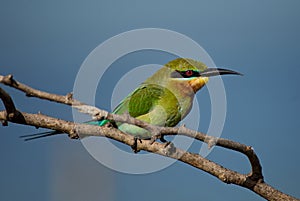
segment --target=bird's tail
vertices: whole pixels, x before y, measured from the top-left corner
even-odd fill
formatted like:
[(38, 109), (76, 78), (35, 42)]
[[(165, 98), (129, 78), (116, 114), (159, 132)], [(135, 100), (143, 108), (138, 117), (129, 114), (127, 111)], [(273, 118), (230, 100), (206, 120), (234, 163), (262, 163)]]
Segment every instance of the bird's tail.
[(41, 138), (55, 135), (60, 134), (62, 134), (62, 132), (58, 131), (46, 131), (48, 132), (43, 132), (39, 133), (31, 134), (21, 136), (19, 137), (24, 139), (24, 141), (28, 141)]
[[(22, 137), (25, 141), (29, 141), (32, 140), (46, 137), (55, 135), (60, 134), (64, 133), (63, 132), (57, 131), (46, 131), (48, 132), (43, 132), (39, 133), (31, 134), (20, 136), (21, 139)], [(104, 126), (106, 124), (110, 122), (108, 120), (96, 121), (93, 120), (91, 121), (84, 122), (84, 123), (92, 125)], [(112, 125), (114, 125), (113, 123)]]

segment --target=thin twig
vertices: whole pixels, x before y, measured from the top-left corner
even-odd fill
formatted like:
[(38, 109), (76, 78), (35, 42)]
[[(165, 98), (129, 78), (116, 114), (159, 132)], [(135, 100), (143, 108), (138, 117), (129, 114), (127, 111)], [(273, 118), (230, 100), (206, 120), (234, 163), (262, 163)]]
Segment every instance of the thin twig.
[(0, 75), (0, 83), (1, 83), (19, 90), (24, 92), (26, 96), (31, 97), (38, 97), (38, 98), (56, 102), (59, 103), (70, 105), (78, 105), (83, 104), (79, 101), (77, 101), (73, 99), (72, 93), (68, 93), (66, 96), (49, 93), (32, 88), (26, 85), (15, 80), (12, 75), (8, 75), (6, 76)]

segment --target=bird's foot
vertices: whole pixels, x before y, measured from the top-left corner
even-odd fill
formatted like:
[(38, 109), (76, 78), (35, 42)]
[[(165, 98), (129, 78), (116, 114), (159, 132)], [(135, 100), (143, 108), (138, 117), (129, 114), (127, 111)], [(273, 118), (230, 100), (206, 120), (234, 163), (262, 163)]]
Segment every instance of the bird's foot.
[(117, 127), (113, 124), (115, 123), (109, 122), (108, 122), (102, 126), (109, 128), (115, 127), (115, 128)]
[(170, 141), (165, 141), (164, 144), (164, 148), (167, 148), (170, 144), (170, 146), (174, 146), (174, 144)]
[(140, 137), (134, 136), (134, 140), (133, 138), (134, 142), (133, 145), (131, 147), (134, 153), (137, 153), (141, 150), (138, 150), (138, 145), (137, 147), (138, 143), (138, 140), (141, 144), (142, 142), (142, 141)]
[(165, 138), (164, 140), (164, 135), (160, 134), (156, 134), (152, 136), (150, 140), (151, 140), (150, 143), (151, 144), (153, 144), (157, 139), (161, 139), (159, 140), (164, 143), (168, 143), (168, 142)]

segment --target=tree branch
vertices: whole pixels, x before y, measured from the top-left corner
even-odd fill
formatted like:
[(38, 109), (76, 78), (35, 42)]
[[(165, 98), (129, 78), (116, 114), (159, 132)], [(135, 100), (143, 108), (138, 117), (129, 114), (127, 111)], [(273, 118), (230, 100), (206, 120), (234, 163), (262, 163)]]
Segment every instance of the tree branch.
[[(90, 114), (95, 119), (106, 119), (118, 122), (124, 122), (142, 127), (157, 135), (182, 135), (196, 139), (208, 144), (210, 147), (216, 145), (239, 152), (246, 155), (251, 165), (251, 172), (246, 175), (237, 172), (223, 167), (216, 163), (200, 156), (199, 154), (191, 153), (175, 147), (172, 143), (168, 145), (150, 140), (141, 140), (136, 143), (137, 150), (143, 150), (179, 160), (185, 163), (202, 170), (218, 178), (222, 181), (229, 184), (235, 184), (247, 188), (268, 200), (299, 200), (281, 192), (264, 182), (263, 178), (262, 169), (259, 159), (254, 151), (252, 147), (235, 142), (230, 140), (208, 136), (203, 133), (191, 130), (183, 126), (179, 127), (160, 127), (151, 125), (126, 115), (118, 115), (109, 113), (92, 106), (86, 105), (79, 101), (73, 99), (71, 93), (64, 96), (49, 93), (37, 90), (23, 84), (14, 80), (11, 75), (5, 76), (0, 75), (0, 83), (13, 87), (23, 92), (28, 96), (35, 97), (73, 106), (82, 112)], [(5, 111), (0, 111), (0, 120), (4, 122), (11, 122), (39, 127), (47, 128), (69, 134), (69, 137), (76, 138), (82, 135), (107, 137), (133, 147), (136, 142), (133, 136), (122, 132), (112, 127), (102, 127), (91, 125), (76, 123), (55, 118), (40, 114), (33, 114), (17, 111), (11, 98), (4, 90), (0, 88), (0, 96), (5, 107)]]
[(24, 92), (28, 97), (38, 97), (38, 98), (47, 100), (52, 101), (56, 101), (54, 102), (70, 105), (78, 105), (83, 104), (80, 102), (72, 99), (72, 93), (70, 93), (65, 96), (54, 94), (53, 94), (38, 90), (32, 88), (13, 79), (13, 77), (12, 75), (8, 75), (6, 76), (0, 75), (0, 83), (14, 88)]

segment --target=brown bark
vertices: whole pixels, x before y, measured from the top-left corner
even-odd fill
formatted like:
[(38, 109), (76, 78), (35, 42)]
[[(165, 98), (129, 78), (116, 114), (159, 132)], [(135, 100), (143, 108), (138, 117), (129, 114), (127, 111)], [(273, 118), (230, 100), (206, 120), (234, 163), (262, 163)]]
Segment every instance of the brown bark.
[[(136, 141), (133, 136), (126, 134), (115, 128), (111, 127), (103, 127), (76, 123), (55, 118), (40, 114), (33, 114), (22, 112), (16, 109), (12, 99), (4, 90), (0, 88), (0, 97), (5, 106), (5, 110), (0, 112), (0, 119), (5, 127), (10, 122), (38, 127), (47, 128), (69, 134), (70, 138), (77, 138), (82, 135), (97, 136), (107, 137), (115, 140), (130, 146), (136, 145), (136, 149), (155, 153), (167, 157), (177, 159), (183, 162), (206, 172), (216, 177), (225, 183), (238, 185), (248, 189), (268, 200), (299, 200), (281, 192), (264, 182), (261, 165), (258, 157), (251, 146), (246, 145), (226, 139), (213, 137), (197, 131), (191, 130), (183, 126), (179, 127), (160, 127), (151, 125), (133, 118), (128, 115), (120, 115), (112, 114), (94, 107), (86, 105), (83, 103), (73, 99), (71, 93), (65, 96), (53, 94), (37, 90), (23, 84), (14, 80), (11, 75), (5, 76), (0, 75), (0, 83), (13, 87), (24, 92), (27, 96), (34, 97), (69, 105), (78, 109), (82, 112), (89, 114), (95, 119), (105, 119), (112, 120), (116, 122), (124, 122), (142, 127), (152, 132), (154, 136), (152, 140), (140, 140)], [(175, 147), (172, 143), (168, 144), (156, 142), (155, 139), (165, 135), (182, 135), (193, 138), (208, 144), (210, 146), (220, 146), (227, 149), (241, 153), (247, 156), (251, 166), (251, 172), (245, 175), (226, 168), (197, 154), (188, 152)]]

